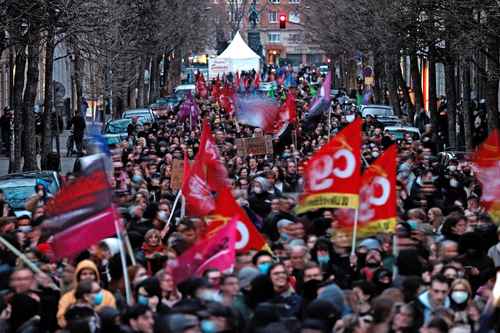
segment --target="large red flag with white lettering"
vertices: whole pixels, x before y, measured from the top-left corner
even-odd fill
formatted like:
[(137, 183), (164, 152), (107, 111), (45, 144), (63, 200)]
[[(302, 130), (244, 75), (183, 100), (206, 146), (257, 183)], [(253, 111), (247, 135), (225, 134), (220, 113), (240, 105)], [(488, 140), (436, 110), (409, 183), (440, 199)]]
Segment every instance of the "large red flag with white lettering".
[(304, 169), (305, 191), (301, 196), (297, 210), (299, 214), (316, 209), (325, 208), (352, 208), (357, 209), (359, 204), (359, 193), (361, 174), (360, 168), (361, 158), (360, 148), (361, 146), (361, 121), (359, 118), (337, 134), (317, 152), (313, 156), (307, 163)]
[(498, 130), (494, 130), (479, 148), (472, 158), (476, 175), (482, 186), (481, 204), (485, 207), (496, 223), (500, 223), (500, 134)]
[(169, 260), (167, 264), (167, 269), (171, 271), (175, 282), (178, 283), (190, 277), (201, 277), (204, 272), (208, 269), (217, 269), (221, 271), (225, 271), (233, 267), (235, 260), (236, 224), (236, 219), (231, 219), (226, 225), (219, 229), (207, 239), (200, 240), (174, 260)]
[(259, 250), (264, 249), (267, 245), (266, 241), (248, 217), (244, 210), (240, 207), (232, 195), (229, 188), (225, 188), (219, 192), (216, 199), (216, 207), (213, 214), (207, 217), (208, 227), (207, 235), (210, 235), (215, 232), (230, 220), (236, 217), (237, 225), (236, 250), (242, 253), (246, 253), (251, 250)]
[(358, 226), (357, 237), (369, 236), (381, 232), (390, 232), (394, 230), (396, 223), (397, 216), (396, 199), (396, 165), (397, 149), (396, 145), (392, 145), (376, 160), (366, 169), (362, 176), (360, 192), (360, 203), (358, 217)]

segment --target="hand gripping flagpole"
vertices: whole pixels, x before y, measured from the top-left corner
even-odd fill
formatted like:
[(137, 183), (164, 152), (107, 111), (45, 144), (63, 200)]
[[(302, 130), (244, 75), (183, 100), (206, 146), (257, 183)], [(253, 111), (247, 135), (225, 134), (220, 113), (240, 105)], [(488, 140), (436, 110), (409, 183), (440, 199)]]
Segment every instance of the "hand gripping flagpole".
[[(180, 189), (175, 199), (171, 209), (170, 215), (161, 233), (162, 238), (164, 238), (168, 231), (170, 227), (171, 221), (174, 215), (175, 211), (175, 209), (179, 200), (182, 196), (182, 190)], [(183, 212), (181, 212), (181, 217), (183, 217)]]

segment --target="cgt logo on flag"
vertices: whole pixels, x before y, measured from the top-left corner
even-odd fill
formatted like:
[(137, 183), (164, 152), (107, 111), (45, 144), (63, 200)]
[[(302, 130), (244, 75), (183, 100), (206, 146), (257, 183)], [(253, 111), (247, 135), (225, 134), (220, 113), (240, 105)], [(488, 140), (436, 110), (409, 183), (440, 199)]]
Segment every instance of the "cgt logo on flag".
[(299, 205), (296, 211), (299, 214), (312, 210), (322, 208), (350, 208), (357, 209), (359, 204), (360, 166), (361, 126), (361, 120), (358, 119), (340, 132), (319, 150), (311, 159), (304, 170), (305, 187), (305, 192), (301, 197)]

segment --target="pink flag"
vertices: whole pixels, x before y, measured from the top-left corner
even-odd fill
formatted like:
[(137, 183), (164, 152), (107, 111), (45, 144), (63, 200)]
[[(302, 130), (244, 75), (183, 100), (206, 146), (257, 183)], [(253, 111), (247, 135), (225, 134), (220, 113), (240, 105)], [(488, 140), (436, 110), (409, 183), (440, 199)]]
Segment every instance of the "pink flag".
[(233, 267), (235, 260), (236, 226), (237, 218), (233, 218), (229, 223), (220, 229), (210, 238), (200, 240), (194, 245), (176, 259), (167, 261), (167, 269), (170, 269), (175, 282), (179, 283), (190, 277), (200, 277), (206, 269), (212, 268), (224, 271)]
[(49, 241), (49, 243), (56, 259), (71, 257), (78, 254), (92, 245), (95, 244), (105, 238), (111, 237), (116, 234), (115, 221), (118, 215), (113, 206), (107, 209), (91, 217), (54, 235)]

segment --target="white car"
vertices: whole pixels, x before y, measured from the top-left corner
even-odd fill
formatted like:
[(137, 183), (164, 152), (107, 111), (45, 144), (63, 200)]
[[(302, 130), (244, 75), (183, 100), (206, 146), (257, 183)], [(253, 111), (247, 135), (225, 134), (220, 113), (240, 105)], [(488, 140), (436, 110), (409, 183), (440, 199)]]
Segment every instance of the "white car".
[(174, 90), (175, 95), (180, 99), (183, 99), (186, 94), (190, 91), (193, 96), (195, 95), (196, 86), (193, 84), (184, 84), (176, 87)]
[(122, 119), (131, 119), (135, 117), (136, 117), (143, 123), (155, 123), (157, 119), (155, 113), (149, 108), (141, 108), (139, 109), (134, 109), (126, 110), (122, 115)]

